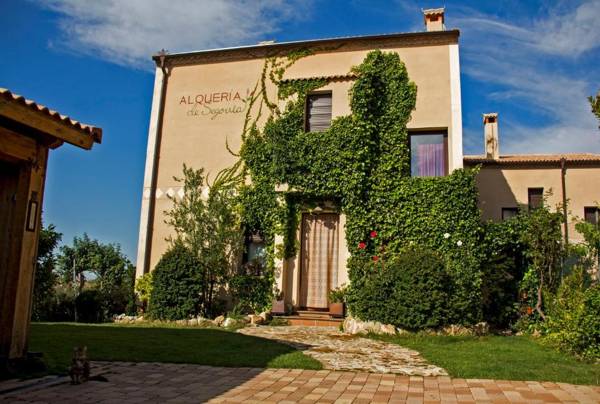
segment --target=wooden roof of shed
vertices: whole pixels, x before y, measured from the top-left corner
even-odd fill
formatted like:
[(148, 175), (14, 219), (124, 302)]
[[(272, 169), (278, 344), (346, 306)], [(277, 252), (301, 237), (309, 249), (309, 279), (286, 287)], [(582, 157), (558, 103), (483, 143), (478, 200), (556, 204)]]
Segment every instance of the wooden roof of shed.
[(90, 149), (93, 143), (101, 143), (102, 139), (102, 129), (94, 126), (82, 123), (60, 113), (17, 94), (12, 93), (9, 89), (0, 88), (0, 116), (4, 117), (52, 136), (60, 140), (86, 149)]

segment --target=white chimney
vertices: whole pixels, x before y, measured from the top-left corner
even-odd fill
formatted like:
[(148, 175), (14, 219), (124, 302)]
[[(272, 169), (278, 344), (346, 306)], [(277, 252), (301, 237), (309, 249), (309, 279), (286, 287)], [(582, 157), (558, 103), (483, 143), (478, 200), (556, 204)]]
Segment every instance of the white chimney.
[(444, 8), (437, 8), (435, 9), (428, 9), (422, 10), (424, 15), (424, 20), (426, 28), (426, 31), (445, 31), (444, 18)]
[(483, 115), (484, 130), (485, 148), (485, 154), (486, 158), (491, 159), (499, 159), (499, 143), (498, 120), (498, 113), (487, 113)]

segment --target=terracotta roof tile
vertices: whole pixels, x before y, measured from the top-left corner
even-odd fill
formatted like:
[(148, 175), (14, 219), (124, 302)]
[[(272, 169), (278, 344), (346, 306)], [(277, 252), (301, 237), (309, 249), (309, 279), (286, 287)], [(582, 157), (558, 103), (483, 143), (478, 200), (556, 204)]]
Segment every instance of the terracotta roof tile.
[(84, 124), (70, 118), (69, 116), (63, 115), (31, 100), (26, 99), (22, 96), (13, 93), (9, 90), (4, 88), (0, 88), (0, 97), (8, 101), (25, 106), (42, 114), (51, 117), (53, 119), (78, 130), (93, 137), (94, 141), (97, 143), (101, 143), (102, 137), (102, 129), (91, 125)]
[(564, 154), (543, 154), (501, 155), (498, 159), (488, 158), (482, 155), (464, 155), (464, 162), (468, 164), (510, 165), (511, 164), (552, 164), (559, 163), (564, 158), (566, 162), (573, 163), (600, 163), (600, 154), (582, 153), (568, 153)]

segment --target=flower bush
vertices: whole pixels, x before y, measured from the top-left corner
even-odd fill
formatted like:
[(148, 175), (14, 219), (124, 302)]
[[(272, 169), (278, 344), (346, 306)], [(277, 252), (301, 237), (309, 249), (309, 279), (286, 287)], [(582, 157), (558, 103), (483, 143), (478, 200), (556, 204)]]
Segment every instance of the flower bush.
[(448, 317), (450, 286), (451, 282), (443, 258), (437, 253), (425, 247), (419, 246), (411, 246), (402, 250), (399, 254), (386, 257), (385, 266), (380, 262), (363, 259), (361, 264), (366, 275), (360, 287), (351, 284), (346, 298), (352, 310), (352, 314), (362, 319), (378, 321), (387, 324), (392, 324), (398, 327), (413, 330), (441, 326), (447, 323)]

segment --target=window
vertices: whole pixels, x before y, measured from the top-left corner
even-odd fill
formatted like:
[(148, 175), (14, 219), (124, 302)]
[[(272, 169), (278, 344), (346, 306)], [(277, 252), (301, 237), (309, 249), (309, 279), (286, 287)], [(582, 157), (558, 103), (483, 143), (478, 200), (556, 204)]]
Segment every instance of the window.
[(411, 162), (411, 176), (416, 177), (429, 177), (442, 176), (446, 175), (448, 171), (447, 156), (447, 136), (445, 132), (423, 132), (409, 134)]
[(506, 220), (516, 216), (518, 215), (518, 208), (516, 207), (503, 207), (501, 213), (502, 211), (502, 220)]
[(246, 235), (245, 240), (245, 251), (243, 259), (248, 274), (256, 275), (260, 275), (266, 264), (266, 248), (264, 238), (258, 233), (251, 233)]
[(306, 107), (306, 132), (317, 132), (324, 131), (331, 126), (332, 114), (332, 92), (327, 93), (323, 93), (309, 94), (307, 98)]
[(598, 208), (596, 207), (584, 207), (584, 218), (585, 222), (598, 226), (600, 213)]
[(539, 208), (543, 206), (543, 195), (544, 189), (542, 188), (528, 188), (528, 201), (529, 209), (531, 210)]

